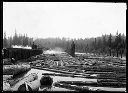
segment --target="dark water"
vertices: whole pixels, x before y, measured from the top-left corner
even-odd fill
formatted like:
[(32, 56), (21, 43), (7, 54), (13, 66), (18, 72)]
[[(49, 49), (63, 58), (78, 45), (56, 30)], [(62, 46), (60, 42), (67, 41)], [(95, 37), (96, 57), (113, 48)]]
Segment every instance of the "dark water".
[[(48, 71), (36, 69), (32, 69), (23, 76), (21, 77), (24, 77), (32, 73), (37, 73), (38, 77), (38, 79), (34, 81), (32, 82), (34, 83), (29, 83), (32, 88), (33, 88), (36, 87), (34, 88), (39, 87), (39, 91), (43, 91), (42, 87), (41, 89), (40, 86), (40, 80), (43, 75), (41, 74), (44, 73), (56, 73), (54, 72)], [(96, 82), (98, 80), (94, 79), (90, 79), (84, 78), (75, 77), (73, 78), (74, 77), (69, 77), (55, 76), (51, 76), (53, 79), (53, 84), (58, 81), (92, 81)], [(89, 86), (90, 88), (95, 89), (107, 90), (108, 92), (108, 90), (111, 91), (124, 91), (127, 89), (125, 88), (116, 88), (102, 87), (93, 87)], [(59, 87), (52, 86), (49, 90), (50, 91), (74, 91), (72, 90), (71, 90), (63, 88), (59, 88)], [(20, 85), (25, 81), (20, 81), (11, 89), (16, 90), (17, 90), (19, 86)]]

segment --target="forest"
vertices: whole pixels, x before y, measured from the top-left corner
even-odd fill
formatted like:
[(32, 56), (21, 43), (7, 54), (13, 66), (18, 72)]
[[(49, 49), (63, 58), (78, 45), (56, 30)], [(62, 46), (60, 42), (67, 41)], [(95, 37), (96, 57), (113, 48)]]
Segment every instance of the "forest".
[(84, 39), (80, 38), (76, 39), (64, 38), (65, 37), (61, 38), (38, 38), (34, 40), (34, 39), (27, 36), (27, 34), (21, 35), (22, 34), (17, 34), (16, 30), (15, 33), (11, 38), (11, 36), (9, 37), (6, 36), (6, 33), (4, 33), (3, 38), (3, 48), (11, 48), (13, 44), (14, 45), (28, 46), (32, 46), (33, 43), (37, 45), (39, 47), (37, 48), (48, 49), (53, 49), (57, 47), (61, 48), (65, 51), (68, 52), (71, 48), (72, 42), (74, 42), (75, 48), (75, 52), (88, 53), (92, 53), (102, 55), (100, 54), (104, 55), (115, 56), (119, 57), (126, 56), (126, 36), (124, 34), (118, 33), (118, 30), (115, 35), (112, 35), (111, 33), (108, 35), (106, 35), (106, 34), (99, 37), (91, 38), (86, 38)]

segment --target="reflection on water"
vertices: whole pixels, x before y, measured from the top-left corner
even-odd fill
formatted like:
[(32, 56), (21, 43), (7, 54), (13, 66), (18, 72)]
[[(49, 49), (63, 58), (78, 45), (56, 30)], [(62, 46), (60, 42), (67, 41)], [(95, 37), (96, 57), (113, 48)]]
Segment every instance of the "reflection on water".
[[(74, 77), (69, 77), (55, 76), (51, 76), (52, 79), (53, 77), (53, 84), (58, 81), (92, 81), (96, 82), (98, 80), (96, 79), (92, 79), (82, 78), (76, 77), (72, 78)], [(34, 87), (40, 86), (40, 80), (43, 75), (41, 74), (44, 73), (57, 73), (55, 72), (48, 71), (36, 69), (31, 69), (28, 73), (27, 71), (27, 75), (26, 73), (23, 77), (25, 77), (32, 73), (37, 73), (38, 75), (38, 80), (36, 80), (33, 82), (34, 83), (29, 85), (32, 87), (36, 86)], [(90, 88), (99, 89), (105, 90), (118, 91), (124, 91), (127, 89), (125, 88), (115, 88), (101, 87), (92, 87)], [(52, 91), (71, 91), (71, 90), (63, 88), (60, 88), (58, 87), (53, 86), (47, 90)], [(43, 91), (43, 89), (41, 88), (39, 88), (39, 91)], [(20, 83), (19, 81), (18, 83)], [(32, 86), (33, 85), (35, 86)]]

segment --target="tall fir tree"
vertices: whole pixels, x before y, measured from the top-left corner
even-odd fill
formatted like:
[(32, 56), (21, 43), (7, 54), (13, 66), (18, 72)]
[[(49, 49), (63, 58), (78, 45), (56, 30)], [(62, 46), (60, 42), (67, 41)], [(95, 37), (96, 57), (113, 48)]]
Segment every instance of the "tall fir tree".
[(4, 33), (3, 44), (3, 48), (7, 48), (8, 46), (8, 44), (6, 36), (6, 32)]
[(111, 48), (112, 42), (112, 37), (111, 32), (108, 39), (108, 44), (110, 56), (111, 56), (111, 52), (112, 46)]
[(75, 57), (75, 45), (74, 41), (72, 41), (71, 48), (70, 56), (71, 55), (73, 57)]

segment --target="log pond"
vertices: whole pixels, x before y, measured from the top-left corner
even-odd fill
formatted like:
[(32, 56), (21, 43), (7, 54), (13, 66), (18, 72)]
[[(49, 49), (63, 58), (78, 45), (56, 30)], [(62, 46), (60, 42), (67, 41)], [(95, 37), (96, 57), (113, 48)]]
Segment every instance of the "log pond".
[[(22, 60), (18, 61), (16, 67), (19, 67), (19, 68), (15, 69), (11, 69), (11, 67), (11, 66), (3, 65), (4, 73), (4, 79), (12, 77), (6, 76), (5, 75), (14, 75), (12, 80), (7, 80), (7, 83), (4, 83), (5, 87), (7, 84), (7, 88), (9, 88), (8, 82), (10, 83), (11, 91), (17, 91), (20, 85), (24, 83), (28, 85), (35, 91), (94, 91), (121, 92), (125, 92), (126, 90), (126, 60), (122, 59), (116, 58), (100, 55), (80, 54), (76, 54), (76, 56), (72, 57), (66, 53), (60, 53), (56, 52), (58, 53), (46, 53), (34, 56), (31, 57), (25, 60)], [(46, 75), (50, 76), (53, 80), (52, 86), (50, 87), (41, 87), (40, 81), (41, 79), (44, 75)], [(25, 72), (26, 73), (16, 75), (16, 77), (14, 73), (17, 73), (17, 71), (23, 65), (23, 67), (29, 67), (30, 69)], [(12, 72), (13, 73), (10, 73), (10, 69)], [(15, 67), (13, 64), (12, 67)]]
[[(53, 84), (59, 81), (91, 81), (95, 82), (98, 80), (96, 79), (90, 79), (84, 78), (74, 77), (70, 77), (56, 76), (49, 76), (53, 78), (53, 83), (52, 87), (47, 91), (76, 91), (74, 90), (60, 87), (53, 86), (55, 85)], [(23, 76), (21, 77), (25, 77), (32, 73), (37, 73), (38, 77), (37, 81), (36, 81), (32, 84), (33, 88), (34, 86), (37, 87), (35, 86), (39, 87), (39, 90), (37, 91), (42, 91), (44, 90), (40, 88), (40, 83), (39, 82), (42, 76), (43, 76), (42, 73), (48, 73), (52, 74), (53, 73), (58, 74), (58, 73), (50, 71), (35, 69), (34, 69), (33, 68), (29, 71)], [(97, 87), (87, 86), (91, 89), (98, 89), (108, 91), (124, 91), (127, 89), (125, 88), (117, 88), (103, 87)], [(21, 85), (19, 84), (23, 82), (19, 81), (18, 83), (13, 86), (12, 90), (17, 90), (18, 86), (16, 85)]]

